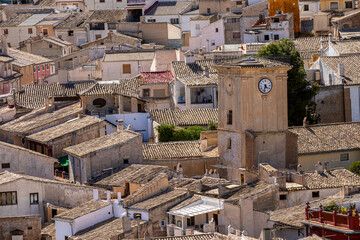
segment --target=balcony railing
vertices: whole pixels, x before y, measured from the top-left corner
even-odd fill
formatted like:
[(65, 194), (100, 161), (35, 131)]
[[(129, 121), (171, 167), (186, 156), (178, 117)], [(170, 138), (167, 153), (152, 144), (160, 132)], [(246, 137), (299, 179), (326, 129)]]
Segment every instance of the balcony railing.
[(129, 5), (135, 5), (140, 4), (138, 5), (145, 4), (145, 0), (128, 0), (127, 3)]
[(333, 212), (325, 211), (324, 212), (323, 208), (321, 204), (319, 208), (310, 208), (309, 204), (308, 202), (305, 211), (305, 216), (306, 220), (309, 220), (321, 223), (329, 224), (330, 225), (344, 227), (352, 230), (356, 230), (360, 229), (359, 220), (359, 216), (357, 210), (355, 210), (355, 214), (353, 214), (353, 211), (348, 211), (348, 214), (342, 214), (338, 213), (335, 209)]

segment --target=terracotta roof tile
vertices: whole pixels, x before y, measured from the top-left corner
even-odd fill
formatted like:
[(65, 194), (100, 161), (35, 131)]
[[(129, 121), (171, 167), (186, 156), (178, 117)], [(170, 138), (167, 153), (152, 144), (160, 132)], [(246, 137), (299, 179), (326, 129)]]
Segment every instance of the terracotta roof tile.
[(209, 76), (204, 75), (190, 76), (178, 77), (177, 79), (187, 86), (202, 86), (213, 85), (217, 86), (218, 82), (218, 74), (209, 74)]
[(186, 142), (177, 142), (155, 143), (143, 143), (143, 153), (144, 159), (157, 160), (175, 159), (182, 158), (193, 158), (204, 157), (200, 149), (200, 141), (188, 141)]
[(305, 175), (305, 187), (308, 189), (315, 189), (336, 188), (340, 188), (344, 186), (360, 186), (360, 176), (357, 175), (353, 173), (346, 169), (340, 168), (338, 169), (325, 170), (323, 173), (311, 172), (306, 172)]
[(173, 124), (176, 126), (186, 126), (201, 125), (203, 126), (208, 125), (209, 121), (218, 122), (218, 109), (208, 109), (204, 108), (201, 109), (177, 110), (173, 111), (169, 109), (154, 109), (150, 110), (150, 114), (154, 121), (160, 124)]
[(350, 123), (341, 123), (322, 125), (315, 125), (304, 128), (305, 127), (299, 127), (289, 128), (289, 131), (298, 135), (298, 154), (300, 155), (318, 153), (339, 151), (356, 150), (360, 150), (360, 122), (352, 122)]
[(185, 12), (190, 10), (194, 5), (194, 1), (166, 1), (162, 2), (158, 2), (154, 7), (152, 7), (150, 11), (145, 14), (148, 15), (157, 15), (155, 16), (162, 15), (177, 15), (185, 13)]
[(173, 80), (173, 76), (171, 72), (172, 71), (163, 71), (159, 72), (142, 72), (141, 75), (143, 78), (143, 84), (162, 83), (168, 83), (172, 81)]
[(346, 41), (333, 41), (330, 43), (335, 50), (342, 56), (347, 55), (359, 54), (360, 52), (360, 40), (348, 40)]
[(97, 10), (93, 11), (93, 12), (89, 18), (87, 18), (86, 22), (88, 23), (97, 22), (116, 23), (121, 22), (119, 21), (124, 21), (126, 17), (126, 13), (124, 9), (113, 9), (109, 10)]

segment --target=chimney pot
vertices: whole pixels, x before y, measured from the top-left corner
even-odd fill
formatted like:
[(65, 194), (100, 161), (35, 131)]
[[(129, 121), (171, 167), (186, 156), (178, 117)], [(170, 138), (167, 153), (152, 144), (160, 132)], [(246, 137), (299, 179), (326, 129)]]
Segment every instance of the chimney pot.
[(111, 192), (109, 191), (108, 190), (106, 194), (107, 198), (107, 201), (110, 201), (111, 199)]
[(98, 200), (99, 199), (98, 196), (98, 189), (93, 189), (93, 196), (94, 200)]

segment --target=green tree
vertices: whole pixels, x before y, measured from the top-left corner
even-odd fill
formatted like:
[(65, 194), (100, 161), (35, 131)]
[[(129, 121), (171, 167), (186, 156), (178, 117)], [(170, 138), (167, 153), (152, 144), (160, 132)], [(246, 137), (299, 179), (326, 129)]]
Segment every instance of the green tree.
[(200, 135), (201, 131), (206, 131), (206, 129), (202, 127), (198, 126), (193, 126), (186, 129), (186, 131), (190, 134), (191, 138), (191, 140), (196, 140), (200, 139)]
[(355, 161), (357, 162), (353, 162), (349, 169), (349, 171), (358, 175), (360, 175), (360, 161)]
[(156, 129), (159, 133), (159, 141), (162, 142), (166, 142), (170, 141), (173, 136), (173, 134), (175, 127), (174, 125), (160, 124), (162, 125), (157, 126)]
[(283, 39), (281, 41), (270, 43), (259, 50), (258, 56), (268, 58), (274, 57), (288, 56), (292, 67), (288, 72), (288, 79), (287, 83), (288, 93), (288, 122), (290, 126), (294, 126), (301, 125), (305, 115), (311, 124), (315, 123), (319, 120), (319, 116), (315, 115), (316, 105), (311, 99), (318, 93), (320, 86), (316, 83), (312, 85), (310, 83), (306, 78), (306, 72), (304, 68), (304, 64), (300, 56), (300, 53), (295, 49), (295, 45), (293, 41), (288, 39)]
[(218, 123), (215, 122), (211, 120), (209, 120), (208, 125), (208, 129), (211, 130), (217, 130), (218, 126)]

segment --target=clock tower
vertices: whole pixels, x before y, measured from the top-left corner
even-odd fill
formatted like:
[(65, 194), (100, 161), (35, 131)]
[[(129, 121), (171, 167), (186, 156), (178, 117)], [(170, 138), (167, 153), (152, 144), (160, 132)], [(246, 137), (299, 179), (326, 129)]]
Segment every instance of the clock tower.
[(287, 97), (287, 71), (292, 68), (290, 65), (277, 61), (260, 58), (245, 57), (228, 63), (223, 63), (214, 67), (218, 70), (219, 117), (218, 136), (218, 145), (221, 164), (227, 167), (227, 178), (234, 179), (239, 179), (239, 169), (252, 171), (257, 169), (258, 163), (268, 163), (276, 168), (287, 168), (296, 166), (296, 161), (291, 154), (287, 152), (287, 144), (294, 143), (294, 138), (288, 130)]

